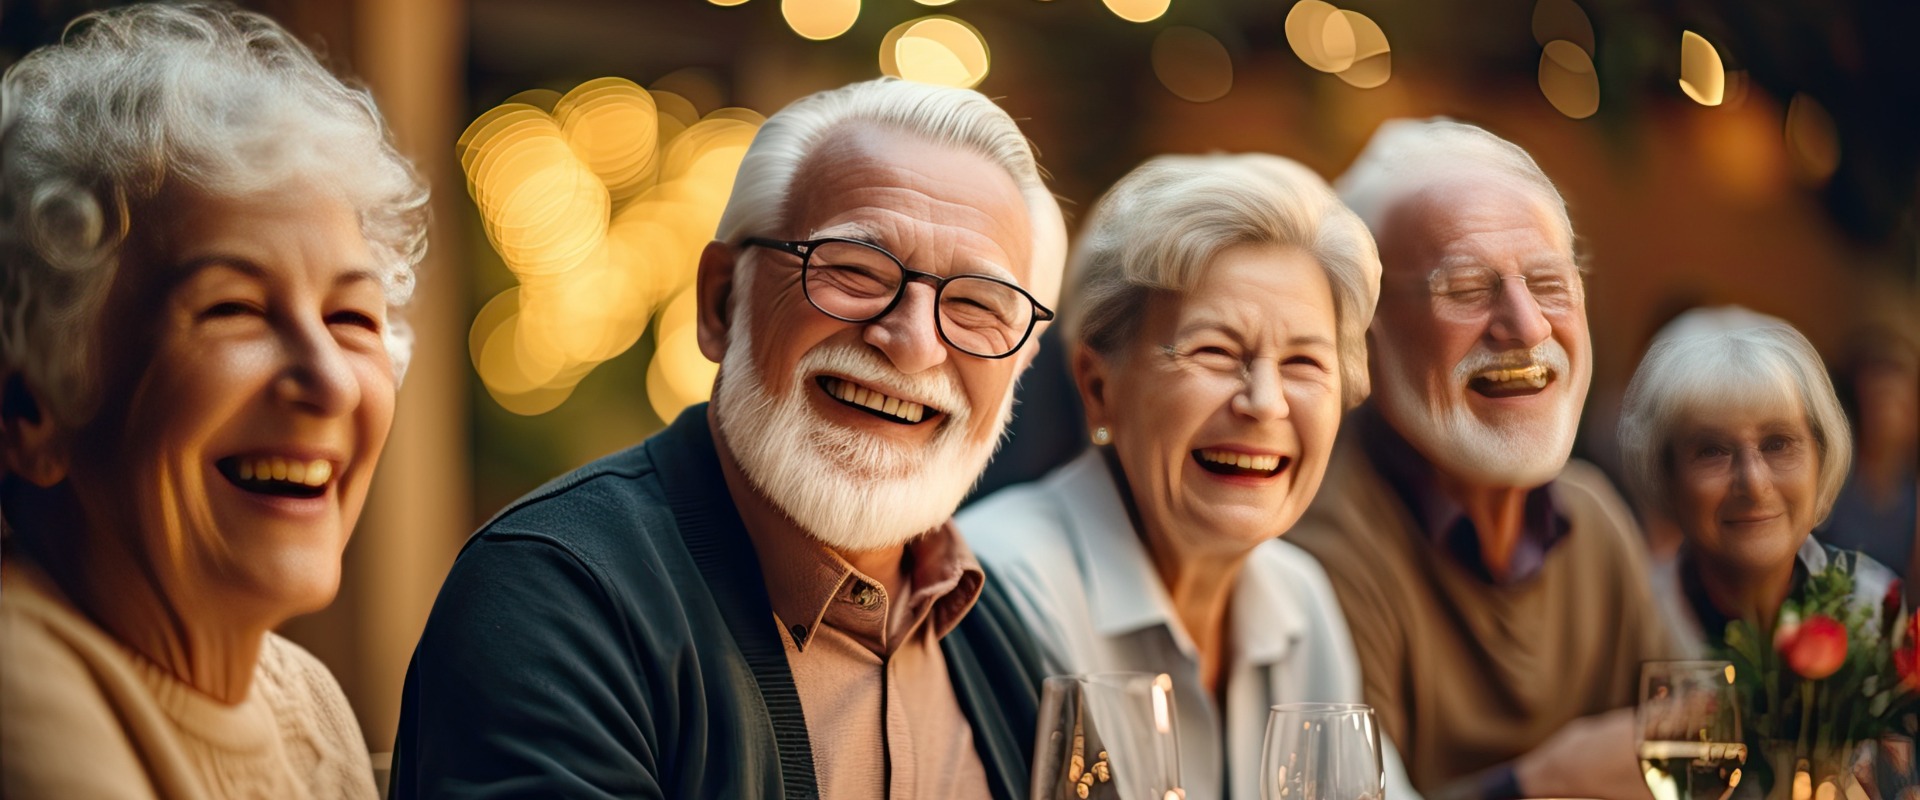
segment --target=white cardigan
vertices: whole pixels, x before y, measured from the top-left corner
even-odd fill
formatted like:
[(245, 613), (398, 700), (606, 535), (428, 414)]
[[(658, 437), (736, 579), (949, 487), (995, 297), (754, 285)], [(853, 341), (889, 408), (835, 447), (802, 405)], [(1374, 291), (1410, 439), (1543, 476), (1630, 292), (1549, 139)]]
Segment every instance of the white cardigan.
[[(1277, 539), (1257, 546), (1242, 568), (1228, 608), (1232, 660), (1228, 670), (1224, 721), (1201, 681), (1196, 651), (1180, 622), (1144, 544), (1130, 522), (1120, 490), (1098, 451), (1090, 450), (1037, 482), (1006, 488), (961, 511), (956, 520), (967, 541), (988, 568), (989, 579), (1000, 582), (1030, 624), (1054, 674), (1118, 671), (1165, 672), (1174, 681), (1184, 789), (1191, 799), (1259, 800), (1258, 774), (1269, 706), (1290, 702), (1362, 702), (1359, 666), (1339, 604), (1319, 563), (1301, 549)], [(1390, 742), (1382, 737), (1388, 797), (1392, 800), (1419, 800)]]

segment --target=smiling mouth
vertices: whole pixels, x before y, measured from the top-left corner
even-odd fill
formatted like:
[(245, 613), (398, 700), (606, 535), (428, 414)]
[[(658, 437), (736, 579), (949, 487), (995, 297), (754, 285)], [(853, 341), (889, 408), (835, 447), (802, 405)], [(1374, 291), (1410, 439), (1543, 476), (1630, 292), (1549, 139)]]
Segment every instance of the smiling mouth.
[(276, 497), (315, 498), (325, 495), (332, 481), (335, 466), (325, 459), (308, 460), (273, 457), (235, 456), (221, 459), (215, 463), (218, 471), (237, 487), (248, 492)]
[(830, 376), (820, 376), (816, 381), (827, 395), (842, 404), (895, 424), (908, 425), (922, 424), (941, 413), (922, 404), (891, 396), (844, 379)]
[(1469, 379), (1468, 388), (1487, 397), (1500, 398), (1538, 394), (1555, 378), (1553, 371), (1542, 365), (1534, 364), (1526, 366), (1486, 370), (1475, 375)]
[(1292, 457), (1280, 455), (1254, 455), (1223, 450), (1201, 449), (1192, 452), (1193, 459), (1205, 470), (1220, 475), (1250, 477), (1274, 477), (1286, 470), (1292, 463)]

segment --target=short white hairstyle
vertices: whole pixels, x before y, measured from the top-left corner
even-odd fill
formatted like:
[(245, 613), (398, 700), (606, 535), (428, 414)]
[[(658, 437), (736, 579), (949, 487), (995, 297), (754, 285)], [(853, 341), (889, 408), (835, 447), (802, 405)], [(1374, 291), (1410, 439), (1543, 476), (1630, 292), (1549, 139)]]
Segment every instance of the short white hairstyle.
[(1046, 187), (1032, 145), (1007, 113), (977, 91), (917, 83), (886, 77), (807, 95), (769, 117), (759, 129), (739, 167), (730, 197), (717, 226), (716, 239), (736, 248), (748, 236), (768, 235), (790, 223), (795, 211), (790, 207), (793, 179), (808, 157), (824, 142), (856, 125), (869, 125), (980, 155), (1003, 169), (1019, 188), (1028, 209), (1033, 241), (1033, 262), (1027, 289), (1048, 306), (1057, 302), (1067, 239), (1058, 203)]
[(1334, 184), (1340, 197), (1378, 236), (1397, 204), (1427, 189), (1448, 183), (1490, 181), (1501, 183), (1537, 196), (1571, 251), (1575, 241), (1566, 203), (1559, 190), (1524, 149), (1482, 128), (1438, 116), (1427, 120), (1396, 119), (1382, 123), (1356, 160)]
[(1848, 422), (1820, 356), (1806, 337), (1782, 320), (1735, 307), (1694, 310), (1677, 318), (1658, 334), (1631, 381), (1624, 397), (1619, 430), (1624, 470), (1630, 490), (1647, 507), (1667, 514), (1672, 511), (1673, 445), (1682, 432), (1675, 429), (1689, 411), (1722, 408), (1741, 399), (1799, 405), (1819, 450), (1815, 526), (1825, 521), (1849, 471), (1853, 445)]
[[(150, 204), (166, 185), (178, 183), (227, 197), (268, 189), (294, 179), (318, 179), (339, 190), (359, 214), (362, 231), (381, 265), (388, 303), (396, 309), (409, 299), (426, 244), (428, 186), (395, 148), (369, 92), (343, 84), (320, 65), (310, 50), (265, 16), (218, 6), (142, 4), (83, 16), (69, 26), (60, 43), (33, 50), (0, 77), (0, 344), (0, 374), (20, 373), (56, 420), (77, 426), (96, 411), (101, 377), (95, 374), (103, 301), (122, 264), (120, 252), (130, 229), (167, 210)], [(404, 372), (412, 340), (396, 315), (387, 334), (397, 376)]]
[(1150, 159), (1123, 177), (1098, 200), (1071, 260), (1072, 294), (1067, 322), (1071, 339), (1109, 356), (1132, 344), (1144, 308), (1157, 291), (1183, 294), (1192, 290), (1221, 252), (1238, 245), (1270, 245), (1299, 248), (1325, 270), (1334, 303), (1343, 405), (1351, 409), (1369, 394), (1366, 336), (1378, 299), (1381, 267), (1375, 243), (1363, 221), (1339, 201), (1322, 177), (1294, 161), (1272, 155), (1250, 154), (1164, 155)]

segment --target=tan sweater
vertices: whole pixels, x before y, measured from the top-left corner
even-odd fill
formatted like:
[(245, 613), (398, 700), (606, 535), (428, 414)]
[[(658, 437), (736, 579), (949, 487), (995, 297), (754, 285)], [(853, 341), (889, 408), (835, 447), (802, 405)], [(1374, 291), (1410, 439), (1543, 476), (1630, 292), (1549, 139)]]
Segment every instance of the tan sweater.
[(1400, 749), (1413, 784), (1428, 798), (1477, 794), (1480, 772), (1522, 755), (1574, 718), (1634, 704), (1640, 662), (1665, 657), (1669, 643), (1651, 599), (1643, 542), (1624, 502), (1596, 467), (1574, 460), (1552, 486), (1555, 509), (1569, 521), (1568, 534), (1550, 551), (1539, 575), (1511, 586), (1492, 585), (1462, 567), (1421, 533), (1404, 503), (1372, 465), (1355, 432), (1344, 431), (1324, 483), (1308, 513), (1285, 537), (1321, 560), (1346, 613), (1361, 665), (1365, 696)]
[(238, 705), (227, 705), (200, 693), (122, 645), (80, 614), (39, 570), (12, 560), (0, 570), (0, 796), (17, 800), (44, 798), (179, 798), (368, 799), (376, 797), (370, 761), (358, 725), (342, 691), (324, 666), (312, 655), (277, 635), (268, 634), (248, 697)]

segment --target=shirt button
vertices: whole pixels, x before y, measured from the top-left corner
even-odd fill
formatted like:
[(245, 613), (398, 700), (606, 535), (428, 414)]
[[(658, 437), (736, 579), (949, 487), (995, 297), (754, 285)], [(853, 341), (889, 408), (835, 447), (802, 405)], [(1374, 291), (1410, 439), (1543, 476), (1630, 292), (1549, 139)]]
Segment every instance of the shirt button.
[(851, 600), (862, 609), (871, 609), (877, 605), (879, 600), (879, 593), (869, 584), (862, 582), (855, 585), (851, 593)]
[(790, 631), (796, 643), (802, 643), (806, 640), (807, 634), (807, 626), (796, 624), (790, 627)]

